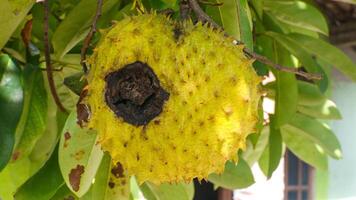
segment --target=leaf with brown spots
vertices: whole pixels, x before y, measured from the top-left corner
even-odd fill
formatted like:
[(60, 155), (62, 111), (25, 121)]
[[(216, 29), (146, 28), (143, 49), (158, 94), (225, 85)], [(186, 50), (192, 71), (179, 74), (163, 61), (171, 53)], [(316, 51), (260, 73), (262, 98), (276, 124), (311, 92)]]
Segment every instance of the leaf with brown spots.
[(77, 165), (76, 168), (72, 169), (69, 175), (67, 176), (69, 176), (69, 180), (70, 184), (71, 185), (73, 190), (75, 191), (79, 191), (80, 185), (81, 177), (84, 172), (84, 166), (82, 165)]
[(68, 143), (68, 141), (71, 137), (70, 133), (69, 132), (65, 132), (64, 136), (65, 140), (63, 148), (64, 147), (65, 149), (68, 145), (67, 141)]
[(110, 155), (107, 153), (105, 153), (97, 173), (95, 177), (95, 181), (92, 185), (90, 189), (81, 199), (85, 200), (94, 199), (108, 200), (117, 199), (129, 199), (130, 193), (130, 179), (124, 172), (121, 165), (112, 163)]
[(85, 128), (81, 128), (77, 123), (77, 116), (74, 110), (69, 116), (63, 129), (60, 142), (59, 149), (59, 162), (61, 171), (64, 179), (68, 187), (76, 196), (81, 197), (90, 189), (93, 180), (96, 174), (103, 156), (103, 152), (101, 150), (100, 145), (97, 144), (97, 135), (95, 131)]

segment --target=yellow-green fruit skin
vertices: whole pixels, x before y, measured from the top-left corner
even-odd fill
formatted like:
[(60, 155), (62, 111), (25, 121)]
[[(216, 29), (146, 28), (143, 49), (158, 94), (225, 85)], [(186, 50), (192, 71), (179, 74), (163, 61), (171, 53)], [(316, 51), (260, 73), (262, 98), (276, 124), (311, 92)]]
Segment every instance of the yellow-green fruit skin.
[[(242, 46), (233, 45), (233, 39), (220, 32), (200, 24), (194, 25), (190, 22), (178, 23), (161, 15), (145, 14), (140, 16), (128, 17), (118, 23), (105, 34), (95, 50), (89, 61), (91, 68), (88, 76), (89, 88), (87, 100), (91, 110), (91, 116), (88, 126), (97, 130), (103, 150), (110, 152), (114, 162), (120, 162), (129, 175), (135, 175), (139, 183), (149, 180), (154, 183), (188, 181), (196, 177), (200, 179), (206, 178), (210, 173), (221, 173), (227, 160), (237, 161), (237, 153), (239, 149), (245, 149), (245, 142), (247, 135), (253, 132), (258, 119), (257, 109), (261, 94), (259, 89), (260, 79), (256, 74), (252, 66), (253, 61), (245, 57)], [(107, 105), (105, 99), (106, 75), (136, 61), (147, 63), (153, 70), (159, 79), (162, 87), (170, 94), (169, 100), (165, 102), (162, 113), (156, 117), (145, 126), (135, 126), (125, 122), (122, 118), (117, 117)], [(177, 26), (181, 34), (177, 34)]]

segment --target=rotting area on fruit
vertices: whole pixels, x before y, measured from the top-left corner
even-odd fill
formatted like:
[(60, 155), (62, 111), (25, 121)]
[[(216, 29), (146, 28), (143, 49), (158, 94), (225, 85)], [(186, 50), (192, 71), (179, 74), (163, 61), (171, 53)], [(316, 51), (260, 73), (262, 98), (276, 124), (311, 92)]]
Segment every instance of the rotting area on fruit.
[(126, 65), (118, 70), (110, 73), (105, 78), (106, 83), (105, 94), (105, 101), (112, 111), (126, 122), (136, 126), (148, 125), (147, 124), (162, 112), (164, 104), (169, 98), (169, 93), (162, 88), (159, 80), (150, 66), (140, 61), (136, 61), (136, 62)]

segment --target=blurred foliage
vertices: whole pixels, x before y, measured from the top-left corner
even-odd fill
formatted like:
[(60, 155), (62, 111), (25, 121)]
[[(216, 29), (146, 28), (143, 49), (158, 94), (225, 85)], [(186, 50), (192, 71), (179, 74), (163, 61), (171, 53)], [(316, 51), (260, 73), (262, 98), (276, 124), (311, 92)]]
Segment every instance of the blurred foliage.
[[(78, 95), (84, 86), (80, 64), (80, 50), (95, 13), (97, 0), (50, 0), (49, 30), (52, 47), (51, 54), (55, 84), (61, 100), (66, 108), (72, 112), (69, 116), (57, 109), (50, 92), (44, 68), (43, 35), (43, 5), (32, 0), (1, 0), (0, 5), (0, 194), (1, 200), (18, 199), (104, 199), (138, 199), (141, 191), (147, 200), (181, 199), (186, 200), (192, 199), (194, 195), (194, 188), (192, 184), (183, 183), (155, 185), (147, 181), (139, 186), (133, 177), (125, 179), (120, 186), (113, 186), (110, 172), (113, 168), (110, 156), (102, 152), (97, 144), (95, 131), (81, 129), (76, 123), (75, 105), (78, 99)], [(325, 120), (334, 120), (341, 119), (341, 115), (336, 106), (328, 97), (331, 87), (330, 71), (331, 66), (338, 70), (351, 80), (356, 81), (356, 65), (342, 52), (327, 41), (329, 31), (326, 18), (310, 0), (206, 0), (201, 3), (203, 10), (230, 35), (241, 41), (250, 49), (268, 58), (276, 63), (292, 67), (303, 67), (307, 72), (323, 74), (323, 79), (319, 81), (307, 81), (293, 74), (277, 71), (261, 63), (255, 62), (254, 67), (259, 75), (264, 76), (273, 73), (274, 79), (263, 86), (267, 94), (263, 98), (274, 102), (274, 111), (269, 113), (260, 108), (261, 118), (259, 130), (248, 138), (246, 151), (239, 153), (240, 159), (237, 165), (227, 161), (223, 175), (212, 174), (207, 178), (217, 186), (233, 189), (246, 187), (254, 183), (251, 167), (257, 163), (265, 175), (270, 178), (287, 148), (304, 161), (319, 170), (327, 170), (329, 157), (339, 160), (342, 156), (340, 144)], [(116, 21), (137, 13), (131, 0), (104, 0), (103, 11), (98, 23), (98, 30), (108, 29)], [(174, 11), (173, 18), (179, 18), (179, 0), (141, 0), (146, 10), (161, 10), (170, 8)], [(32, 25), (28, 47), (24, 44), (21, 32), (29, 20)], [(100, 30), (91, 42), (95, 45), (101, 37)], [(354, 0), (343, 0), (348, 3), (356, 3)], [(265, 120), (261, 119), (265, 113)]]

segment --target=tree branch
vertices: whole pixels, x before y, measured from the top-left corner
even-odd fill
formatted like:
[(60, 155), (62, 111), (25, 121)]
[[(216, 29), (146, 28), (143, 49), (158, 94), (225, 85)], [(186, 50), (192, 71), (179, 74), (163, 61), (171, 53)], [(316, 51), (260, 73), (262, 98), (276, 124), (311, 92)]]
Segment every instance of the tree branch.
[(90, 30), (84, 41), (83, 47), (81, 49), (81, 60), (80, 62), (82, 66), (84, 73), (86, 73), (88, 72), (88, 68), (86, 64), (86, 54), (90, 44), (92, 38), (96, 32), (97, 31), (96, 26), (97, 22), (101, 15), (101, 11), (103, 3), (103, 0), (97, 0), (97, 6), (96, 13), (92, 22)]
[[(248, 56), (262, 63), (274, 68), (274, 69), (285, 72), (293, 73), (301, 76), (307, 79), (312, 80), (318, 80), (322, 79), (322, 78), (321, 74), (316, 74), (300, 71), (296, 68), (288, 67), (277, 64), (273, 62), (267, 58), (263, 56), (253, 52), (248, 49), (248, 48), (244, 47), (243, 52)], [(217, 24), (202, 10), (200, 6), (196, 0), (188, 0), (191, 8), (196, 15), (198, 19), (204, 23), (208, 23), (215, 28), (220, 29), (222, 28)], [(236, 40), (236, 44), (244, 44), (241, 42)]]
[(202, 21), (204, 23), (208, 23), (215, 28), (220, 29), (218, 28), (222, 28), (217, 24), (202, 10), (200, 6), (196, 0), (188, 0), (189, 4), (189, 5), (195, 14), (199, 21)]
[(297, 75), (299, 75), (309, 80), (319, 80), (322, 78), (321, 74), (309, 73), (302, 71), (298, 70), (298, 68), (286, 67), (275, 63), (270, 60), (264, 56), (260, 55), (250, 51), (246, 48), (243, 49), (243, 50), (245, 54), (255, 59), (260, 62), (270, 66), (276, 69), (277, 70), (284, 72), (293, 73)]
[(48, 0), (44, 0), (43, 2), (44, 8), (44, 47), (45, 59), (47, 76), (50, 88), (51, 93), (54, 99), (56, 104), (61, 111), (67, 113), (67, 111), (62, 104), (60, 100), (56, 90), (55, 85), (53, 78), (52, 68), (51, 64), (50, 51), (50, 46), (48, 34), (49, 26), (49, 21), (48, 23), (49, 15), (49, 9)]

